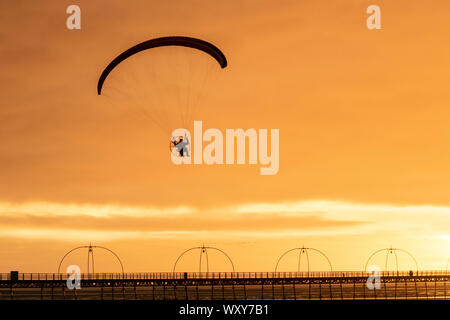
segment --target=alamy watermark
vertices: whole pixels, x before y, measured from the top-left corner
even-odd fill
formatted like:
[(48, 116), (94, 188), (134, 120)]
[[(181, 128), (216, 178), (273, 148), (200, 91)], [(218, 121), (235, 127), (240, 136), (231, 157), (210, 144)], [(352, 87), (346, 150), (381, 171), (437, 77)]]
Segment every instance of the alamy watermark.
[[(276, 175), (279, 169), (279, 129), (270, 129), (270, 155), (268, 151), (269, 135), (268, 129), (248, 129), (245, 131), (242, 129), (225, 129), (225, 142), (224, 135), (221, 130), (214, 128), (207, 129), (203, 133), (203, 125), (202, 121), (194, 121), (194, 132), (192, 137), (189, 130), (182, 128), (178, 128), (172, 132), (171, 143), (171, 159), (174, 164), (179, 165), (183, 164), (188, 165), (192, 164), (197, 165), (205, 164), (210, 165), (222, 165), (245, 164), (248, 157), (248, 164), (254, 165), (261, 164), (260, 175)], [(204, 142), (208, 143), (203, 147)], [(248, 155), (246, 151), (248, 148)]]
[(377, 5), (371, 5), (367, 7), (366, 13), (371, 15), (367, 18), (366, 23), (366, 25), (369, 30), (373, 30), (375, 29), (380, 30), (381, 28), (381, 10), (379, 6)]
[(77, 265), (71, 265), (67, 267), (66, 273), (71, 275), (67, 278), (66, 285), (69, 290), (80, 289), (81, 289), (81, 270), (79, 266)]
[(366, 281), (366, 285), (369, 290), (377, 290), (381, 289), (381, 270), (379, 266), (375, 265), (371, 265), (367, 268), (366, 272), (370, 275)]

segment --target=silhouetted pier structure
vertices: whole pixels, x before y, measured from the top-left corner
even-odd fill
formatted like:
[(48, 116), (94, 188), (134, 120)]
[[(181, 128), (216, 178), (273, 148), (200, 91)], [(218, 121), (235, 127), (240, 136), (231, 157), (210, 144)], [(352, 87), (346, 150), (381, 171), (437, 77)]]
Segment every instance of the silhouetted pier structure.
[(376, 299), (450, 299), (450, 271), (400, 271), (380, 272), (379, 289), (369, 290), (367, 286), (368, 272), (330, 271), (328, 272), (200, 272), (194, 273), (178, 272), (156, 273), (100, 273), (80, 274), (81, 289), (67, 289), (67, 280), (71, 275), (60, 273), (20, 273), (12, 278), (10, 273), (0, 274), (0, 299), (107, 299), (189, 300), (274, 299), (310, 300), (321, 299), (327, 300)]

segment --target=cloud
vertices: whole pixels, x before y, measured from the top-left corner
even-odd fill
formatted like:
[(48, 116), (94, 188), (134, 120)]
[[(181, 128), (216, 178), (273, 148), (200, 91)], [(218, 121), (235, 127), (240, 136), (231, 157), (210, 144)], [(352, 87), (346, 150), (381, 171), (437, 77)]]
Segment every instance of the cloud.
[(266, 231), (283, 230), (298, 230), (340, 227), (358, 225), (362, 223), (357, 221), (343, 221), (324, 219), (319, 216), (306, 216), (300, 217), (286, 216), (278, 214), (268, 215), (246, 214), (231, 216), (219, 216), (204, 213), (202, 214), (194, 214), (155, 216), (111, 216), (107, 217), (67, 215), (60, 216), (54, 215), (39, 215), (27, 214), (23, 215), (7, 214), (0, 216), (0, 224), (4, 227), (14, 228), (19, 227), (48, 228), (56, 228), (90, 230), (111, 230), (154, 231), (165, 231), (169, 230), (180, 231), (191, 231), (242, 230)]
[(204, 209), (186, 206), (172, 207), (150, 207), (124, 206), (112, 204), (86, 204), (36, 203), (0, 203), (0, 236), (17, 238), (92, 239), (120, 239), (197, 237), (201, 234), (217, 238), (234, 236), (243, 238), (256, 237), (364, 235), (401, 234), (408, 237), (418, 233), (424, 236), (438, 233), (447, 235), (448, 229), (445, 224), (450, 215), (450, 207), (426, 206), (403, 206), (324, 201), (305, 201), (277, 203), (245, 203), (238, 205)]
[(0, 202), (0, 214), (28, 215), (33, 216), (51, 216), (55, 217), (68, 216), (81, 216), (100, 217), (123, 216), (134, 217), (139, 216), (143, 217), (167, 215), (173, 215), (188, 214), (196, 211), (194, 208), (188, 206), (166, 207), (147, 207), (127, 206), (112, 204), (105, 204), (101, 205), (95, 204), (67, 204), (44, 202), (12, 203), (6, 202)]

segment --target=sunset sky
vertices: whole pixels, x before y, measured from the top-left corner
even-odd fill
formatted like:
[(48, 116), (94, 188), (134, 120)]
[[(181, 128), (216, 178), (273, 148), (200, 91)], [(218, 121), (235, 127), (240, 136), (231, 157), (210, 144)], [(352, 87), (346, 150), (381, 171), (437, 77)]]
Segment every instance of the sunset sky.
[[(119, 0), (10, 1), (0, 0), (0, 272), (56, 272), (60, 258), (73, 247), (92, 244), (108, 247), (120, 256), (127, 271), (171, 271), (176, 258), (183, 250), (204, 244), (225, 250), (233, 260), (237, 271), (273, 271), (277, 259), (284, 251), (304, 245), (326, 252), (336, 270), (362, 270), (372, 251), (392, 246), (409, 251), (418, 259), (420, 269), (445, 269), (450, 255), (450, 58), (450, 1), (375, 1), (381, 7), (381, 31), (366, 28), (366, 8), (375, 2), (359, 0), (339, 1), (192, 1)], [(275, 176), (260, 176), (259, 165), (174, 166), (168, 150), (169, 138), (132, 108), (112, 108), (105, 97), (96, 95), (97, 79), (107, 64), (122, 51), (142, 41), (166, 35), (184, 35), (211, 41), (225, 53), (229, 64), (214, 81), (214, 90), (208, 93), (207, 106), (196, 113), (205, 128), (275, 128), (280, 130), (280, 168)], [(74, 3), (81, 7), (82, 30), (66, 29), (66, 7)], [(99, 251), (95, 271), (116, 272), (119, 266), (106, 254)], [(227, 261), (218, 254), (211, 255), (210, 270), (231, 271)], [(180, 270), (195, 271), (198, 266), (198, 251), (179, 263)], [(73, 255), (67, 262), (85, 267), (87, 252)], [(285, 260), (281, 270), (297, 270), (295, 254)], [(313, 270), (328, 269), (319, 256), (311, 258)], [(401, 270), (414, 268), (411, 259), (400, 256)], [(384, 256), (373, 261), (384, 267)], [(172, 95), (164, 91), (158, 95)]]

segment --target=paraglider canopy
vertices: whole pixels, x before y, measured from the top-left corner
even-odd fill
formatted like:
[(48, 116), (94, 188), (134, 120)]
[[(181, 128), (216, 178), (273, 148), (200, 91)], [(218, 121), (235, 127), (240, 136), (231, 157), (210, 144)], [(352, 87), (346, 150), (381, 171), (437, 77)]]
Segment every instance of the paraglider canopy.
[[(177, 128), (188, 128), (196, 117), (206, 117), (206, 98), (212, 91), (213, 80), (227, 65), (227, 60), (222, 51), (210, 42), (190, 37), (180, 36), (169, 36), (148, 40), (133, 46), (121, 53), (108, 64), (99, 77), (97, 85), (97, 93), (105, 98), (105, 102), (120, 108), (127, 108), (129, 112), (148, 119), (165, 134), (170, 134)], [(201, 109), (202, 104), (205, 108)]]
[(102, 73), (98, 81), (97, 90), (98, 95), (101, 95), (103, 84), (111, 71), (119, 64), (131, 56), (144, 50), (165, 46), (180, 46), (192, 48), (202, 51), (208, 54), (212, 57), (217, 60), (221, 68), (225, 68), (227, 65), (227, 61), (225, 55), (214, 45), (206, 41), (194, 38), (181, 36), (172, 36), (168, 37), (162, 37), (149, 40), (138, 44), (126, 50), (109, 63)]

